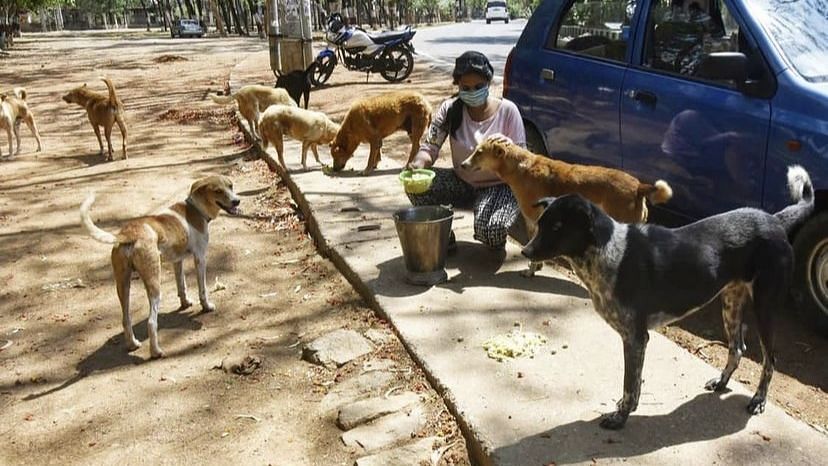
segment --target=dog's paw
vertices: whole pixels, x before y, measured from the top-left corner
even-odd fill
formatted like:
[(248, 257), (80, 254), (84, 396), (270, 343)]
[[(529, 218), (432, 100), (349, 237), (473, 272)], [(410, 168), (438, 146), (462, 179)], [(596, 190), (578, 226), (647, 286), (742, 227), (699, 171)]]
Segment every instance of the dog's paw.
[(614, 412), (605, 414), (601, 417), (600, 426), (605, 429), (614, 430), (618, 430), (624, 427), (628, 417), (628, 414), (623, 413), (620, 411), (616, 411)]
[(165, 352), (159, 348), (155, 350), (151, 350), (151, 358), (154, 359), (159, 359), (165, 357)]
[(725, 390), (727, 384), (722, 381), (721, 377), (717, 377), (708, 381), (705, 385), (705, 389), (710, 391), (721, 392)]
[(134, 339), (130, 342), (131, 341), (126, 341), (125, 346), (126, 350), (129, 352), (135, 351), (141, 347), (141, 343), (136, 339)]
[(756, 396), (754, 396), (749, 403), (747, 407), (747, 411), (752, 415), (757, 415), (763, 413), (765, 409), (766, 402), (765, 398), (761, 398)]
[(186, 297), (182, 298), (180, 298), (180, 306), (178, 310), (183, 310), (187, 309), (192, 306), (193, 302)]
[(207, 301), (201, 303), (202, 311), (204, 313), (214, 312), (216, 309), (215, 305), (211, 302)]

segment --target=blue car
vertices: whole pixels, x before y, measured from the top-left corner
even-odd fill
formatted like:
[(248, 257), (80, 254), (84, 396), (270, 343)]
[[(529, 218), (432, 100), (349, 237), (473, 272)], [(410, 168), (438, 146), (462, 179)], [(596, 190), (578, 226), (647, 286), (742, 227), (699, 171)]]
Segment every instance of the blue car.
[(800, 164), (808, 170), (815, 184), (817, 213), (792, 236), (797, 261), (793, 297), (823, 332), (828, 330), (828, 2), (824, 0), (629, 0), (615, 1), (545, 0), (537, 7), (507, 61), (504, 77), (504, 95), (516, 103), (524, 116), (530, 150), (572, 162), (617, 167), (649, 182), (664, 178), (674, 189), (674, 198), (654, 214), (659, 221), (676, 225), (746, 205), (774, 212), (790, 203), (785, 174), (788, 165)]

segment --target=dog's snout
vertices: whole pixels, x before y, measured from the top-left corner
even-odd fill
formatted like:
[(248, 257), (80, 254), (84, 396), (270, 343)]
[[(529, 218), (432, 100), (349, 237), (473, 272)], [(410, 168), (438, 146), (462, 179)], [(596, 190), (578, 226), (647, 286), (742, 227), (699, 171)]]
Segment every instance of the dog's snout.
[(231, 201), (231, 205), (234, 207), (238, 207), (240, 204), (240, 199), (236, 198)]

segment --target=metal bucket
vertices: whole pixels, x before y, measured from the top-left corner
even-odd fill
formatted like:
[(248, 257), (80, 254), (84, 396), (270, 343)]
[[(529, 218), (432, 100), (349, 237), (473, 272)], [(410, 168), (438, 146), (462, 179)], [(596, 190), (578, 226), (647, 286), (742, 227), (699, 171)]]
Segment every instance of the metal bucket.
[(444, 269), (453, 216), (453, 210), (440, 206), (417, 206), (395, 212), (393, 216), (400, 241), (407, 271), (405, 280), (412, 284), (430, 286), (447, 280), (447, 274)]

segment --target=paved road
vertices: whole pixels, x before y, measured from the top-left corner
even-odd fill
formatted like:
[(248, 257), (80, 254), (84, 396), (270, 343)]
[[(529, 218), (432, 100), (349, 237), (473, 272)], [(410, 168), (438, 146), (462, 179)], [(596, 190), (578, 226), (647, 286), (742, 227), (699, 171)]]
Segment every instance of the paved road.
[(460, 23), (419, 30), (413, 40), (417, 52), (428, 57), (449, 70), (453, 68), (455, 58), (467, 50), (477, 50), (487, 55), (494, 66), (496, 76), (502, 77), (503, 71), (508, 54), (518, 39), (526, 23), (525, 19), (518, 19), (506, 24), (499, 22), (488, 25), (482, 20), (465, 23)]

